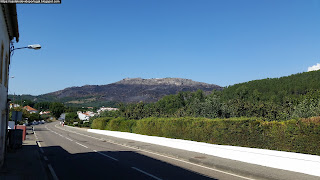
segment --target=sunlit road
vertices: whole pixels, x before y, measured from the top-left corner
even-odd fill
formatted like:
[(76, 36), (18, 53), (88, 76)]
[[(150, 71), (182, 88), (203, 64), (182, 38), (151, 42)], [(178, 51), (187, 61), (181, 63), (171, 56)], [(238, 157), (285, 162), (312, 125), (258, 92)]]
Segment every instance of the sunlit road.
[(109, 142), (106, 138), (101, 138), (101, 136), (89, 133), (82, 130), (77, 130), (73, 128), (62, 127), (57, 123), (46, 124), (35, 126), (36, 137), (38, 138), (39, 145), (46, 161), (49, 165), (49, 169), (57, 179), (245, 179), (238, 176), (219, 172), (200, 166), (195, 166), (189, 163), (185, 163), (177, 159), (155, 153), (151, 153), (139, 150)]

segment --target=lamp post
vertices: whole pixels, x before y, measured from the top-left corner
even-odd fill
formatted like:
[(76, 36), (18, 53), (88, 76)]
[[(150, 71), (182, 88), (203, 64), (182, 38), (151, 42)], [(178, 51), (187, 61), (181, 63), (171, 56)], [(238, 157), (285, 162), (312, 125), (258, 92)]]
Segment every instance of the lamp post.
[[(15, 49), (13, 44), (11, 41), (10, 54), (12, 57), (13, 55), (15, 50), (22, 49), (32, 49), (37, 50), (41, 49), (41, 45), (39, 44), (34, 44), (23, 47), (16, 48)], [(14, 78), (14, 76), (10, 77), (13, 78)], [(14, 95), (15, 97), (15, 94)], [(22, 99), (21, 100), (22, 102)]]
[[(12, 57), (14, 53), (15, 50), (22, 49), (32, 49), (37, 50), (41, 49), (41, 45), (39, 44), (27, 45), (29, 46), (14, 48), (13, 42), (12, 44), (11, 42), (10, 52), (10, 56)], [(22, 102), (22, 97), (21, 100), (21, 106), (23, 105)], [(9, 114), (8, 111), (7, 113)], [(17, 123), (16, 121), (15, 124)]]

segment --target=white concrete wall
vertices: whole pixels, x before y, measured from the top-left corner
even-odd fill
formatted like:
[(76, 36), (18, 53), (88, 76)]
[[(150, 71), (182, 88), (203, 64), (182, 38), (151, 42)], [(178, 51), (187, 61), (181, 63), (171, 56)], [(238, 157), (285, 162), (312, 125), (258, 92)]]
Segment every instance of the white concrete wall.
[(210, 155), (254, 164), (280, 169), (308, 174), (320, 177), (320, 156), (297, 153), (280, 151), (262, 149), (241, 147), (234, 146), (220, 145), (211, 144), (186, 140), (166, 138), (162, 137), (150, 136), (125, 132), (91, 129), (86, 130), (89, 132), (100, 134), (126, 139), (160, 145), (190, 151), (197, 152)]
[[(10, 59), (10, 55), (9, 51), (10, 47), (10, 42), (9, 38), (6, 24), (4, 14), (0, 5), (0, 55), (1, 55), (1, 43), (3, 44), (4, 48), (3, 58), (3, 62), (0, 62), (1, 63), (3, 63), (2, 76), (2, 82), (0, 82), (0, 167), (2, 164), (4, 159), (5, 145), (5, 137), (7, 125), (6, 118), (7, 120), (7, 87), (5, 87), (5, 78), (8, 78), (5, 73), (5, 69), (8, 68), (5, 64), (6, 54)], [(1, 61), (1, 56), (0, 58)]]

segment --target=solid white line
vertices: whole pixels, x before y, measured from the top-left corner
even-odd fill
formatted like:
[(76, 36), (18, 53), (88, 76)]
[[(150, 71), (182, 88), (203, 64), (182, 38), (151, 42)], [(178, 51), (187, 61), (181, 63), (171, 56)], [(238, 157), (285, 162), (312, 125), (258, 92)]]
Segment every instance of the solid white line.
[(92, 150), (95, 152), (99, 154), (109, 158), (113, 160), (118, 161), (118, 159), (114, 158), (103, 153), (99, 152), (95, 150)]
[(42, 147), (40, 143), (40, 142), (37, 141), (38, 146), (41, 147)]
[(41, 147), (40, 149), (41, 153), (45, 154), (44, 153), (44, 151)]
[(77, 142), (75, 143), (86, 148), (88, 148), (88, 147)]
[(48, 164), (48, 167), (52, 175), (54, 180), (59, 180), (52, 166), (50, 165), (52, 164)]
[(155, 176), (151, 174), (139, 169), (135, 167), (131, 167), (131, 168), (136, 170), (140, 172), (153, 178), (158, 180), (162, 180), (162, 179)]

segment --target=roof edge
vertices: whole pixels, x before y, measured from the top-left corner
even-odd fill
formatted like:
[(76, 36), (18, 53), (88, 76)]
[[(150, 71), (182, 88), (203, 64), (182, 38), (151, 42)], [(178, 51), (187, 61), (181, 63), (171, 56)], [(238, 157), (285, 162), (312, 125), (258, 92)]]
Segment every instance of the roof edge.
[(2, 9), (5, 17), (6, 22), (9, 35), (10, 40), (13, 40), (14, 36), (16, 38), (16, 42), (20, 41), (19, 40), (19, 35), (18, 22), (17, 15), (16, 4), (0, 4), (2, 5)]

